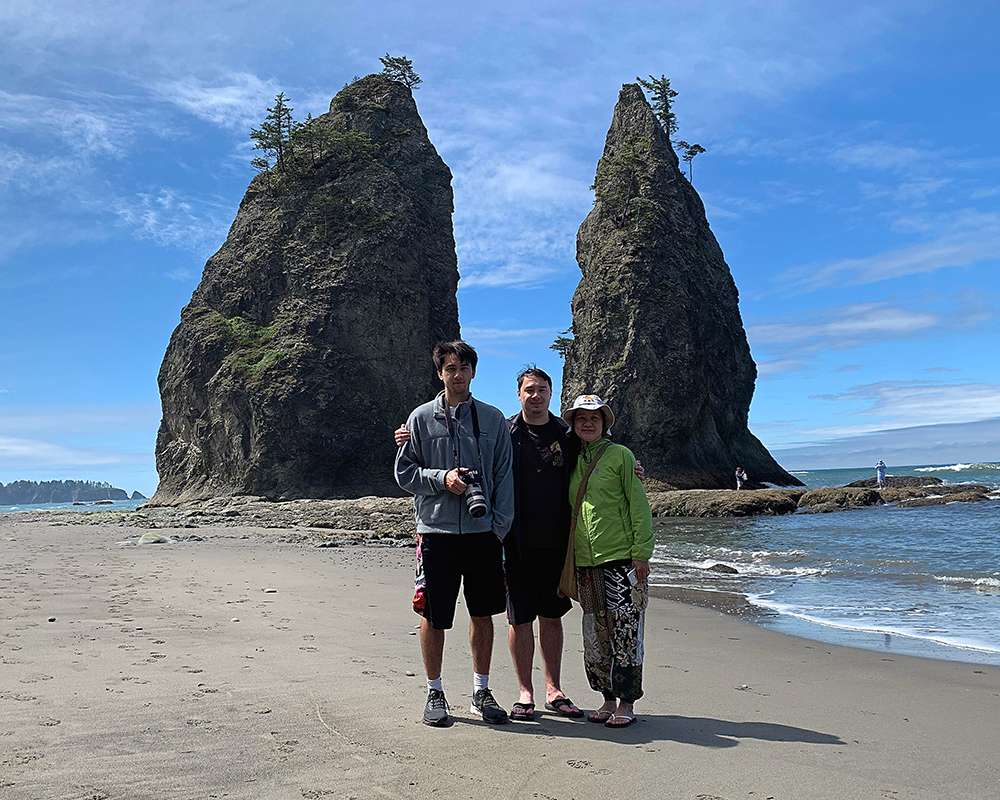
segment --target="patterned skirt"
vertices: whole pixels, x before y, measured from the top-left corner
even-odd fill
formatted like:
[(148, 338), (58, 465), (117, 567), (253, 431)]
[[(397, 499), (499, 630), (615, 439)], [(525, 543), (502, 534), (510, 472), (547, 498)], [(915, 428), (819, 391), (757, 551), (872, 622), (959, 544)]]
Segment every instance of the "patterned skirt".
[(594, 567), (577, 567), (579, 595), (583, 613), (584, 658), (587, 677), (592, 688), (601, 693), (606, 701), (619, 699), (630, 704), (642, 697), (643, 625), (649, 594), (647, 580), (633, 588), (626, 577), (632, 566), (630, 561), (617, 561)]

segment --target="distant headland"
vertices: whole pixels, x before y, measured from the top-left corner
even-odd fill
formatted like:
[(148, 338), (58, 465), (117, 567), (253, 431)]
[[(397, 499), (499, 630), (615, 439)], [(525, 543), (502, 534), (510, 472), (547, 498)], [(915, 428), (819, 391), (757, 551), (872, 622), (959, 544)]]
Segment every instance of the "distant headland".
[(40, 482), (30, 481), (15, 481), (5, 485), (0, 482), (0, 505), (19, 505), (127, 500), (143, 500), (147, 498), (136, 490), (129, 496), (123, 489), (117, 488), (106, 482), (58, 480)]

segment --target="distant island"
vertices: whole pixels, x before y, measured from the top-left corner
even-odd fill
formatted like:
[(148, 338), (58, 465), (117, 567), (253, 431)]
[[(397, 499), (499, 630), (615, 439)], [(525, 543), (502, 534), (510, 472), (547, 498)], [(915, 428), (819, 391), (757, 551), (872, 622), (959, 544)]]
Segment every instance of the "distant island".
[(135, 490), (130, 497), (123, 489), (117, 488), (106, 482), (82, 481), (62, 481), (57, 480), (44, 482), (26, 481), (15, 481), (7, 485), (0, 483), (0, 505), (23, 505), (53, 503), (60, 503), (126, 500), (142, 500), (147, 498), (139, 492)]

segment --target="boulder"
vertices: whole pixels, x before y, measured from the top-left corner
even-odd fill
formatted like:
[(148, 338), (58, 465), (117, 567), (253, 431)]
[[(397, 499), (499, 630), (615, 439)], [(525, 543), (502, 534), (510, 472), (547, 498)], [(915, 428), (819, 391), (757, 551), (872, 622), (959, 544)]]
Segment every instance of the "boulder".
[(203, 277), (170, 340), (159, 375), (163, 415), (155, 449), (160, 485), (148, 506), (173, 505), (217, 496), (252, 495), (269, 499), (336, 498), (400, 494), (390, 469), (396, 450), (390, 434), (415, 406), (433, 397), (440, 387), (429, 358), (434, 343), (459, 337), (456, 291), (459, 276), (453, 235), (451, 173), (430, 142), (408, 87), (372, 74), (344, 88), (332, 101), (329, 112), (312, 121), (296, 152), (285, 155), (285, 170), (273, 167), (252, 179), (224, 245), (206, 264)]
[[(886, 485), (890, 488), (909, 488), (916, 487), (935, 486), (943, 483), (942, 479), (932, 476), (887, 476), (886, 481)], [(848, 488), (875, 488), (877, 484), (876, 478), (870, 478), (857, 481), (847, 484)]]
[(735, 467), (744, 466), (752, 482), (801, 487), (801, 482), (781, 468), (746, 426), (756, 375), (739, 310), (737, 288), (709, 225), (701, 199), (679, 168), (678, 158), (638, 85), (623, 85), (595, 177), (595, 205), (577, 232), (577, 260), (583, 275), (573, 297), (572, 339), (564, 340), (563, 407), (580, 394), (596, 393), (611, 404), (617, 418), (613, 437), (639, 455), (649, 477), (680, 488), (735, 488)]
[(949, 493), (941, 496), (905, 499), (899, 502), (899, 507), (911, 508), (958, 503), (980, 502), (989, 499), (986, 493), (974, 491), (964, 491), (960, 492)]
[(829, 511), (880, 505), (883, 501), (878, 492), (872, 489), (840, 487), (809, 490), (802, 494), (798, 501), (798, 507), (815, 511)]
[(799, 497), (804, 494), (804, 490), (786, 489), (769, 489), (757, 491), (716, 490), (686, 490), (648, 493), (653, 515), (659, 517), (727, 517), (772, 516), (792, 513), (797, 510)]

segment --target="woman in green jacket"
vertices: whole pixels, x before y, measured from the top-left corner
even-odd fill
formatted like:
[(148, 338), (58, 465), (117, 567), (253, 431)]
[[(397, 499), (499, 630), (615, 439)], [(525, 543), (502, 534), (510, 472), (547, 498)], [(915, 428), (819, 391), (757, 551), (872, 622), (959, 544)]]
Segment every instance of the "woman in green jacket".
[(590, 474), (577, 515), (574, 542), (579, 598), (583, 609), (584, 664), (591, 687), (603, 695), (605, 703), (588, 717), (589, 721), (615, 728), (626, 727), (636, 721), (632, 705), (642, 696), (643, 624), (648, 598), (649, 561), (653, 551), (652, 514), (643, 485), (635, 473), (636, 459), (629, 449), (609, 441), (607, 435), (615, 420), (612, 410), (595, 395), (581, 395), (563, 415), (581, 448), (570, 480), (569, 501), (575, 509), (580, 485), (595, 459), (599, 459)]

